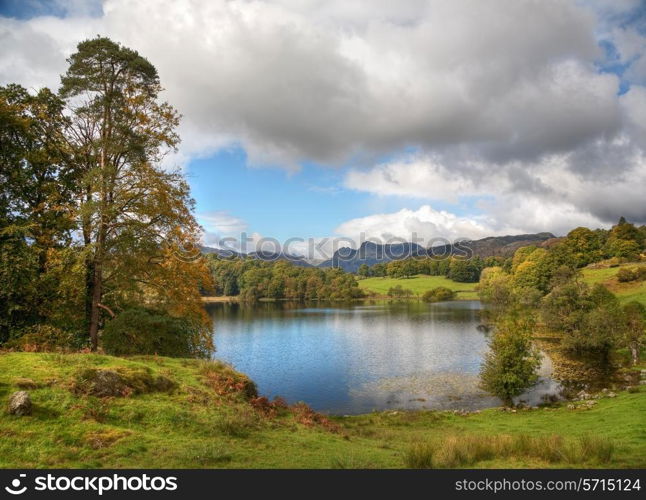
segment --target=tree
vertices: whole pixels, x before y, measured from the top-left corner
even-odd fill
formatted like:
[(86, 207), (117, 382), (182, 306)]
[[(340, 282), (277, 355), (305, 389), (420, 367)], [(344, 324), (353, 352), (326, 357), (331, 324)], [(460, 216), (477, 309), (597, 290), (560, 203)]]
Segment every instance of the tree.
[(490, 343), (490, 350), (485, 356), (480, 372), (481, 380), (481, 388), (499, 397), (508, 406), (513, 405), (513, 398), (519, 395), (537, 381), (536, 371), (540, 364), (540, 354), (532, 344), (531, 337), (535, 324), (533, 318), (528, 315), (519, 316), (511, 315), (498, 321), (495, 333)]
[(359, 266), (357, 273), (360, 277), (366, 278), (370, 276), (370, 267), (366, 264), (364, 263)]
[(504, 309), (511, 305), (513, 298), (511, 276), (500, 267), (488, 267), (483, 270), (480, 281), (477, 287), (480, 299), (484, 302), (491, 305), (495, 311), (499, 311)]
[(96, 350), (101, 316), (106, 297), (115, 303), (139, 300), (148, 293), (157, 293), (169, 308), (178, 308), (187, 298), (178, 297), (162, 287), (174, 287), (186, 292), (191, 288), (163, 282), (167, 279), (183, 279), (182, 272), (190, 272), (190, 286), (206, 278), (203, 269), (182, 262), (182, 247), (197, 246), (198, 226), (191, 212), (193, 205), (187, 184), (179, 173), (165, 171), (159, 165), (165, 154), (177, 146), (179, 140), (175, 131), (179, 117), (171, 105), (157, 101), (161, 88), (155, 67), (136, 52), (102, 37), (82, 42), (68, 61), (70, 65), (62, 80), (60, 95), (69, 103), (71, 114), (70, 141), (73, 152), (73, 160), (83, 174), (76, 196), (77, 204), (76, 216), (84, 247), (86, 278), (86, 314), (91, 347)]
[(387, 274), (387, 265), (383, 263), (376, 263), (378, 264), (374, 264), (371, 268), (371, 272), (372, 276), (379, 277), (385, 277)]
[(631, 354), (631, 360), (634, 366), (639, 362), (641, 349), (646, 339), (646, 307), (637, 301), (632, 301), (623, 306), (623, 321), (624, 325), (622, 344), (628, 348)]
[(579, 227), (569, 232), (563, 244), (572, 255), (577, 267), (584, 267), (590, 263), (601, 260), (602, 256), (601, 250), (602, 244), (601, 240), (598, 234), (585, 227)]
[(46, 88), (32, 94), (19, 85), (12, 84), (0, 89), (0, 343), (29, 324), (47, 320), (51, 309), (46, 306), (56, 295), (56, 282), (51, 280), (50, 267), (48, 261), (53, 252), (69, 242), (72, 226), (70, 214), (71, 206), (71, 183), (75, 175), (67, 164), (66, 143), (63, 133), (68, 122), (63, 113), (63, 102)]

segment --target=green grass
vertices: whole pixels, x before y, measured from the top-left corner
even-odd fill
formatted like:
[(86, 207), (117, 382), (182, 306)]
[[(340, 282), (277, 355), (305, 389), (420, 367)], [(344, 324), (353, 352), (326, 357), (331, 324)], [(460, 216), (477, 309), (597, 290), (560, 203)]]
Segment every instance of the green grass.
[(443, 276), (416, 275), (410, 278), (397, 278), (379, 277), (363, 279), (358, 281), (360, 288), (385, 296), (390, 288), (399, 285), (403, 288), (412, 290), (415, 294), (420, 295), (428, 290), (442, 286), (457, 292), (457, 300), (473, 300), (478, 299), (478, 295), (475, 289), (476, 283), (457, 283)]
[(583, 280), (589, 284), (601, 283), (608, 287), (611, 291), (617, 295), (622, 303), (626, 303), (632, 301), (638, 301), (646, 306), (646, 281), (641, 281), (622, 283), (618, 282), (616, 278), (616, 274), (621, 267), (627, 267), (632, 268), (640, 266), (646, 266), (646, 263), (630, 263), (615, 267), (598, 268), (590, 267), (582, 269), (583, 275)]
[[(646, 434), (642, 428), (646, 418), (646, 391), (622, 392), (615, 398), (603, 398), (591, 409), (569, 409), (565, 406), (513, 413), (493, 409), (465, 416), (446, 412), (387, 412), (333, 419), (331, 424), (315, 424), (311, 418), (299, 419), (295, 411), (284, 411), (273, 417), (259, 413), (240, 392), (222, 390), (246, 379), (225, 365), (191, 360), (149, 357), (123, 358), (83, 354), (0, 353), (0, 398), (4, 407), (11, 392), (27, 386), (35, 408), (32, 417), (15, 417), (0, 409), (0, 468), (58, 467), (131, 468), (203, 468), (218, 467), (253, 468), (397, 468), (409, 466), (467, 467), (646, 467)], [(131, 393), (127, 397), (97, 398), (78, 391), (78, 375), (92, 368), (119, 369), (124, 373), (147, 373), (154, 377), (165, 376), (177, 384), (175, 391)]]

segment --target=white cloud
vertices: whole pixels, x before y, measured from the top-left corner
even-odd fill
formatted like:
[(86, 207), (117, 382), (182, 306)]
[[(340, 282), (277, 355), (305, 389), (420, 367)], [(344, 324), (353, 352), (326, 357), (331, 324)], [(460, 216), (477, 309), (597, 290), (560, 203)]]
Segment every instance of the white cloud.
[(616, 77), (598, 74), (591, 63), (600, 55), (594, 36), (595, 20), (591, 12), (573, 2), (514, 0), (442, 0), (393, 2), (195, 0), (188, 4), (171, 0), (104, 0), (103, 17), (38, 18), (27, 21), (2, 21), (1, 80), (53, 85), (76, 41), (100, 32), (140, 51), (158, 67), (168, 98), (184, 114), (184, 154), (193, 155), (211, 151), (235, 140), (246, 148), (252, 163), (274, 163), (293, 168), (302, 159), (331, 163), (344, 161), (356, 154), (372, 155), (411, 144), (429, 148), (464, 142), (488, 143), (482, 153), (533, 155), (547, 148), (567, 148), (617, 128)]
[[(107, 35), (139, 51), (158, 68), (167, 99), (183, 113), (181, 150), (167, 161), (180, 163), (234, 144), (243, 146), (251, 164), (274, 164), (295, 170), (303, 160), (335, 165), (353, 161), (364, 168), (381, 155), (412, 148), (419, 152), (367, 170), (355, 169), (346, 178), (346, 186), (378, 194), (458, 201), (461, 196), (484, 196), (495, 201), (483, 206), (481, 219), (464, 220), (432, 209), (380, 216), (396, 231), (414, 226), (477, 235), (481, 231), (528, 230), (559, 223), (559, 217), (605, 224), (622, 213), (646, 222), (643, 195), (645, 184), (646, 117), (644, 36), (633, 26), (618, 25), (616, 20), (640, 7), (639, 0), (581, 2), (556, 0), (407, 0), (403, 1), (313, 0), (191, 0), (103, 0), (103, 17), (93, 18), (74, 1), (57, 0), (72, 17), (43, 17), (22, 21), (0, 18), (0, 83), (15, 81), (30, 87), (55, 86), (77, 42), (97, 34)], [(630, 64), (625, 76), (635, 85), (624, 96), (618, 96), (619, 77), (598, 71), (596, 64), (604, 57), (598, 39), (611, 41), (617, 48), (621, 63)], [(351, 232), (364, 224), (379, 230), (374, 220), (355, 219), (340, 227)]]
[(444, 238), (452, 241), (459, 238), (479, 239), (488, 236), (515, 233), (521, 232), (516, 228), (509, 227), (497, 228), (487, 219), (460, 217), (446, 211), (439, 211), (434, 209), (429, 205), (424, 205), (417, 210), (403, 209), (397, 212), (385, 214), (377, 214), (350, 220), (335, 228), (338, 234), (352, 238), (358, 241), (363, 237), (367, 239), (373, 238), (383, 242), (396, 238), (406, 241), (421, 240), (420, 244), (428, 247), (433, 239)]

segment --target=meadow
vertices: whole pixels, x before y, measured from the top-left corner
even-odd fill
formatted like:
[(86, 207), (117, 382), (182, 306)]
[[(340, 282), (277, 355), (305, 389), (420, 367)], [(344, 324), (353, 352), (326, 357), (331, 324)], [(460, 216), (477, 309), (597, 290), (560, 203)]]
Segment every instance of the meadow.
[(361, 289), (385, 296), (387, 295), (390, 288), (398, 285), (405, 289), (409, 289), (416, 295), (421, 296), (425, 291), (440, 287), (445, 287), (457, 292), (457, 300), (478, 300), (478, 295), (476, 289), (477, 283), (461, 283), (455, 282), (443, 276), (417, 275), (408, 278), (373, 277), (359, 280), (358, 282)]
[[(14, 390), (28, 390), (34, 403), (33, 415), (20, 417), (0, 412), (0, 468), (52, 467), (133, 468), (206, 468), (217, 467), (244, 468), (390, 468), (417, 467), (646, 467), (646, 434), (642, 431), (646, 415), (644, 387), (594, 400), (594, 406), (581, 402), (528, 410), (492, 409), (474, 413), (392, 411), (348, 417), (326, 417), (312, 412), (302, 405), (286, 408), (250, 396), (248, 379), (222, 363), (157, 357), (119, 358), (94, 354), (0, 353), (0, 397), (5, 401)], [(111, 370), (124, 375), (130, 388), (117, 397), (93, 397), (88, 376), (96, 370)], [(164, 385), (149, 381), (165, 380)]]
[(617, 280), (616, 276), (620, 268), (627, 267), (631, 269), (642, 266), (646, 266), (646, 263), (630, 263), (615, 267), (598, 267), (590, 266), (582, 270), (583, 280), (589, 284), (601, 283), (616, 295), (623, 304), (632, 301), (636, 301), (646, 305), (646, 281), (639, 281), (622, 283)]

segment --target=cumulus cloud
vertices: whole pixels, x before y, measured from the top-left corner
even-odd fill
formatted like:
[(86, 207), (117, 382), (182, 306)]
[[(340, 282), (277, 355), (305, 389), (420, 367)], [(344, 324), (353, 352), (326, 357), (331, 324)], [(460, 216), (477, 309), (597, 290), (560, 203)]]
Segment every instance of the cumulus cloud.
[[(644, 31), (634, 19), (643, 19), (643, 2), (636, 0), (578, 2), (557, 0), (405, 0), (400, 2), (345, 0), (193, 0), (189, 3), (170, 0), (103, 0), (102, 9), (80, 10), (76, 1), (56, 0), (66, 7), (67, 18), (39, 17), (27, 20), (0, 18), (0, 83), (16, 81), (30, 87), (55, 86), (77, 41), (101, 33), (140, 51), (158, 68), (167, 99), (183, 113), (181, 150), (171, 161), (184, 162), (234, 144), (245, 148), (249, 163), (297, 169), (304, 160), (330, 166), (356, 164), (344, 182), (349, 187), (379, 194), (458, 201), (463, 197), (483, 197), (480, 217), (502, 217), (495, 224), (472, 218), (464, 231), (542, 228), (546, 223), (558, 224), (558, 215), (605, 224), (622, 214), (646, 222), (643, 194), (646, 167), (644, 161), (646, 117)], [(452, 231), (458, 221), (435, 214), (429, 201), (428, 213), (399, 214), (399, 218)], [(624, 82), (633, 85), (623, 95), (618, 74), (602, 70), (608, 55), (599, 42), (613, 45), (615, 62), (624, 66)], [(392, 162), (369, 167), (385, 154), (395, 158)]]
[(356, 240), (365, 239), (375, 239), (382, 242), (398, 239), (404, 241), (416, 241), (423, 246), (430, 246), (434, 239), (445, 238), (452, 241), (461, 238), (477, 239), (488, 236), (515, 233), (520, 232), (515, 228), (506, 227), (498, 229), (486, 218), (479, 219), (460, 217), (448, 212), (435, 210), (430, 205), (424, 205), (417, 210), (403, 209), (395, 213), (383, 214), (376, 214), (347, 221), (335, 229), (337, 233)]
[[(192, 154), (215, 149), (232, 140), (243, 144), (253, 162), (293, 166), (304, 160), (335, 164), (357, 155), (369, 155), (412, 144), (427, 147), (474, 141), (487, 143), (490, 154), (534, 155), (546, 148), (567, 148), (618, 127), (617, 78), (597, 73), (591, 62), (601, 54), (594, 38), (594, 15), (573, 2), (498, 0), (494, 3), (469, 0), (440, 0), (399, 2), (311, 1), (253, 1), (195, 0), (188, 5), (170, 0), (143, 1), (105, 0), (102, 18), (38, 18), (27, 21), (2, 21), (3, 58), (2, 79), (50, 83), (64, 68), (64, 60), (78, 39), (101, 32), (141, 51), (157, 66), (171, 102), (185, 115), (187, 150)], [(51, 75), (28, 75), (34, 66)]]

